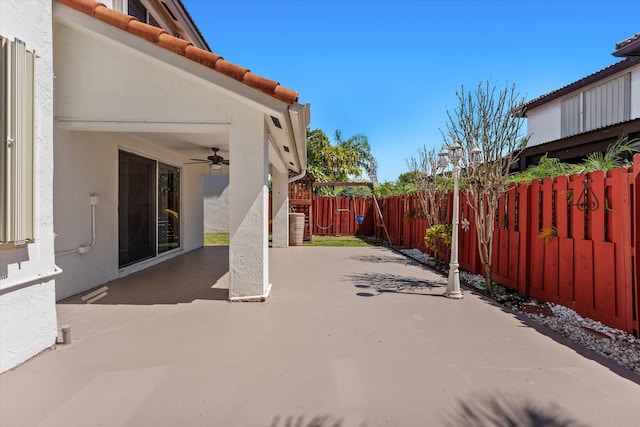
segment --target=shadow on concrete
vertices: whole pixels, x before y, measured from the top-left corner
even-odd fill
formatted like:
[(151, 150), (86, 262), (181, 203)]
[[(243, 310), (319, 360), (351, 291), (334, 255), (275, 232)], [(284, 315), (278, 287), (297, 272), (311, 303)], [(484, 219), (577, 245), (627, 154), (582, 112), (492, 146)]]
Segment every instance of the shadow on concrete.
[[(556, 332), (544, 325), (537, 323), (529, 317), (522, 313), (507, 307), (500, 303), (489, 297), (479, 290), (462, 282), (463, 293), (469, 292), (476, 295), (486, 302), (506, 313), (513, 315), (522, 323), (522, 327), (529, 327), (563, 345), (570, 348), (585, 358), (595, 361), (618, 375), (635, 383), (640, 385), (640, 376), (626, 367), (619, 364), (615, 361), (599, 354), (593, 350), (569, 339)], [(446, 278), (445, 273), (422, 263), (419, 263), (429, 270), (441, 275)], [(410, 259), (410, 257), (402, 252), (395, 251)]]
[(614, 360), (607, 358), (588, 348), (567, 338), (547, 327), (537, 323), (525, 315), (505, 309), (507, 311), (514, 314), (523, 324), (522, 327), (529, 327), (563, 345), (571, 349), (582, 356), (598, 363), (618, 375), (628, 380), (640, 385), (640, 375), (632, 371), (628, 368), (619, 364)]
[[(443, 413), (441, 424), (450, 427), (514, 427), (518, 426), (535, 427), (582, 427), (586, 425), (568, 415), (566, 410), (554, 403), (543, 404), (536, 402), (530, 398), (511, 393), (507, 394), (502, 392), (488, 392), (486, 393), (475, 393), (458, 400), (454, 407)], [(276, 416), (268, 427), (340, 427), (344, 425), (345, 420), (327, 415), (308, 417), (300, 415), (297, 416)], [(427, 419), (422, 425), (430, 425)], [(359, 427), (367, 427), (364, 422)]]
[[(340, 427), (344, 424), (342, 419), (337, 419), (329, 415), (316, 416), (306, 419), (303, 415), (297, 416), (288, 416), (286, 417), (276, 416), (270, 425), (270, 427)], [(366, 427), (363, 423), (360, 427)]]
[(529, 398), (511, 394), (486, 392), (474, 394), (458, 401), (458, 405), (452, 408), (444, 418), (444, 425), (452, 427), (487, 427), (491, 426), (504, 427), (518, 426), (537, 427), (575, 427), (585, 425), (573, 419), (561, 407), (554, 403), (544, 405), (536, 403)]
[(571, 349), (582, 356), (598, 363), (620, 376), (633, 382), (640, 385), (640, 376), (624, 366), (620, 365), (614, 360), (608, 358), (598, 353), (593, 350), (573, 341), (557, 332), (542, 324), (536, 322), (525, 314), (507, 307), (495, 301), (472, 286), (463, 285), (463, 292), (469, 292), (475, 294), (483, 300), (499, 309), (516, 317), (521, 323), (521, 327), (529, 327), (559, 343)]
[(207, 300), (228, 301), (228, 281), (226, 277), (229, 270), (228, 261), (228, 254), (229, 248), (224, 246), (210, 246), (200, 248), (146, 269), (107, 283), (90, 290), (58, 302), (58, 304), (84, 304), (145, 305), (189, 303), (198, 300)]
[(446, 287), (445, 283), (426, 280), (410, 276), (401, 276), (392, 274), (367, 272), (368, 273), (357, 273), (346, 276), (345, 280), (356, 283), (355, 287), (359, 289), (366, 289), (376, 293), (366, 292), (358, 292), (357, 295), (367, 297), (379, 295), (386, 293), (396, 293), (442, 297), (441, 293), (426, 292), (432, 291), (436, 288), (441, 288)]
[(423, 264), (409, 257), (405, 256), (400, 257), (388, 255), (357, 255), (355, 256), (349, 257), (349, 259), (362, 262), (381, 263), (392, 263), (396, 265), (409, 265), (414, 266), (427, 267)]

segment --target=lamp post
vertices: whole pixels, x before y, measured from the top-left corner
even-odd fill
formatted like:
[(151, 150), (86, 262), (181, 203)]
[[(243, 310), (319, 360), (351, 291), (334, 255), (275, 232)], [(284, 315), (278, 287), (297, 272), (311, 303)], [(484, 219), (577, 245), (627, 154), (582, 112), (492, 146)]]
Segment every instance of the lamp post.
[[(448, 146), (448, 150), (444, 149), (438, 153), (440, 160), (440, 165), (444, 167), (449, 161), (453, 167), (454, 188), (453, 203), (452, 230), (452, 234), (450, 264), (447, 287), (444, 295), (449, 298), (456, 299), (462, 299), (463, 297), (460, 286), (459, 273), (458, 248), (459, 244), (459, 190), (460, 164), (463, 154), (463, 147), (458, 143)], [(482, 151), (478, 146), (474, 146), (469, 152), (469, 163), (475, 172), (477, 166), (482, 163)]]
[(462, 157), (462, 153), (463, 149), (461, 145), (457, 144), (453, 144), (448, 147), (448, 151), (442, 150), (439, 154), (443, 164), (448, 160), (452, 164), (453, 168), (454, 187), (453, 202), (452, 231), (451, 251), (449, 268), (448, 283), (444, 295), (449, 298), (456, 299), (462, 299), (463, 297), (460, 286), (459, 274), (458, 251), (459, 211), (459, 189), (460, 161)]

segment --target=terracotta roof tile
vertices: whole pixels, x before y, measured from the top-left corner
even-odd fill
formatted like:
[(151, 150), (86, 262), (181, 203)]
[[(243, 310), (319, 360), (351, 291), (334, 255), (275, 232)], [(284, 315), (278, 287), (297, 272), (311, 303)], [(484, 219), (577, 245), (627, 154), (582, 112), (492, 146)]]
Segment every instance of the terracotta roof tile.
[(261, 77), (251, 73), (247, 73), (244, 77), (244, 82), (248, 85), (267, 93), (273, 93), (279, 84), (278, 82)]
[(220, 56), (214, 53), (195, 47), (192, 43), (170, 35), (165, 30), (140, 22), (135, 18), (108, 8), (104, 4), (91, 0), (55, 0), (59, 3), (96, 18), (108, 24), (126, 31), (134, 35), (141, 37), (158, 46), (176, 53), (216, 71), (224, 74), (273, 97), (287, 103), (292, 104), (298, 101), (298, 92), (282, 87), (279, 83), (261, 76), (251, 73), (248, 69), (233, 63), (226, 61)]
[(186, 48), (193, 45), (191, 42), (181, 39), (172, 36), (165, 33), (160, 35), (157, 44), (165, 49), (170, 50), (181, 55), (185, 56), (186, 52)]
[(143, 38), (153, 43), (158, 43), (160, 35), (168, 33), (160, 28), (143, 23), (135, 19), (130, 22), (128, 26), (127, 31), (133, 34)]
[(198, 48), (194, 46), (187, 46), (185, 50), (185, 56), (190, 59), (201, 64), (206, 66), (210, 68), (214, 68), (217, 61), (222, 58), (222, 57), (211, 52)]
[(104, 4), (95, 2), (94, 0), (57, 0), (58, 3), (63, 4), (67, 6), (75, 9), (79, 11), (92, 16), (94, 15), (94, 11), (97, 6), (104, 6)]
[(239, 81), (243, 81), (244, 75), (250, 71), (248, 69), (227, 61), (222, 58), (216, 62), (215, 66), (215, 70), (234, 78)]
[(291, 104), (297, 101), (298, 97), (298, 93), (295, 91), (284, 87), (279, 85), (275, 89), (272, 96), (278, 99)]
[(127, 15), (123, 14), (103, 6), (101, 7), (96, 7), (93, 14), (95, 18), (114, 26), (124, 30), (127, 30), (129, 22), (137, 18)]

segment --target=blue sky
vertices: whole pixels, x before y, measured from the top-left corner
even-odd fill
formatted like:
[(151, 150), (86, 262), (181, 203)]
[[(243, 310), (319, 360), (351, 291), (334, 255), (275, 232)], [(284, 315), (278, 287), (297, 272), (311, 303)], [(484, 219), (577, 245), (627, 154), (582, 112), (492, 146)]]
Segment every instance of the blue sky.
[(334, 130), (341, 130), (344, 138), (359, 133), (367, 136), (379, 165), (378, 178), (380, 182), (396, 180), (399, 174), (407, 170), (405, 159), (415, 156), (418, 146), (439, 147), (443, 144), (440, 130), (446, 124), (446, 110), (456, 108), (455, 92), (463, 85), (470, 90), (487, 79), (499, 87), (515, 84), (520, 94), (528, 100), (563, 86), (619, 61), (611, 55), (617, 42), (640, 32), (640, 0), (556, 0), (514, 1), (350, 0), (341, 1), (323, 0), (182, 0), (214, 52), (300, 93), (300, 103), (311, 103), (311, 129), (320, 128), (333, 140)]

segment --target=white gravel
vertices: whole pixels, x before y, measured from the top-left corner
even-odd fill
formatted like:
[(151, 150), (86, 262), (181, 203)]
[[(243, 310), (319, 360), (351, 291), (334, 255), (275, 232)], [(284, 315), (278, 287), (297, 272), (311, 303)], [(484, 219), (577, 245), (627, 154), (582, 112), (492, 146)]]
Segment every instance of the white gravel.
[[(546, 316), (542, 314), (525, 312), (509, 304), (509, 308), (554, 331), (570, 340), (596, 352), (639, 374), (640, 374), (640, 340), (627, 332), (607, 326), (598, 321), (583, 317), (570, 308), (555, 304), (523, 299), (526, 304), (550, 308), (554, 316)], [(400, 252), (419, 262), (431, 267), (438, 267), (435, 259), (417, 249), (404, 249)], [(461, 282), (484, 291), (484, 277), (460, 270)]]

